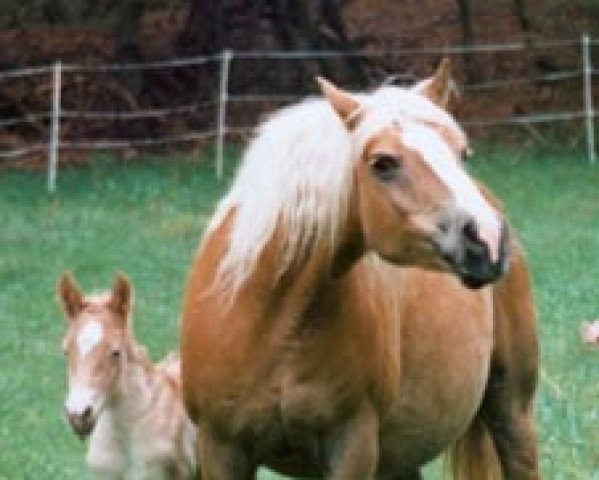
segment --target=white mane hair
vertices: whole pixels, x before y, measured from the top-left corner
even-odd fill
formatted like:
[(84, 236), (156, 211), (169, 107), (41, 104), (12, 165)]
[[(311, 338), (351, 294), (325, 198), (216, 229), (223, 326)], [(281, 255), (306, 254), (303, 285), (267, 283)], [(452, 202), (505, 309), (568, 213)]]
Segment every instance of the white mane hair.
[(326, 100), (312, 98), (278, 111), (259, 127), (256, 135), (246, 151), (234, 182), (228, 194), (220, 203), (207, 228), (205, 238), (218, 227), (230, 211), (234, 208), (234, 219), (231, 227), (228, 250), (221, 260), (215, 282), (233, 296), (253, 270), (263, 249), (272, 236), (278, 225), (284, 225), (287, 233), (283, 250), (277, 260), (280, 274), (284, 273), (298, 256), (304, 255), (308, 246), (322, 240), (334, 248), (339, 237), (339, 231), (346, 218), (353, 179), (353, 166), (368, 139), (379, 130), (395, 122), (421, 120), (434, 121), (457, 126), (455, 120), (420, 94), (398, 87), (383, 87), (370, 94), (353, 94), (363, 108), (367, 121), (361, 121), (356, 131), (351, 134)]
[(353, 146), (356, 155), (360, 155), (370, 138), (382, 129), (393, 124), (404, 125), (411, 123), (423, 124), (432, 123), (448, 127), (465, 140), (465, 134), (455, 119), (447, 112), (439, 107), (422, 95), (410, 89), (392, 86), (384, 86), (364, 98), (362, 102), (364, 113), (368, 118), (361, 121), (353, 135)]

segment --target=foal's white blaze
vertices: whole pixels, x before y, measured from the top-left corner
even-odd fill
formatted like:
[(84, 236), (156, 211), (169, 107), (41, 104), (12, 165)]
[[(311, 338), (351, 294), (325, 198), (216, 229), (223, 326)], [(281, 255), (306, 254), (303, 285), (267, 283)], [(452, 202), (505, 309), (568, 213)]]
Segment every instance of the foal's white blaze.
[(82, 328), (77, 337), (77, 346), (80, 357), (85, 358), (102, 340), (104, 334), (102, 325), (98, 322), (94, 320), (91, 320)]
[(438, 177), (442, 183), (446, 185), (452, 193), (457, 208), (472, 215), (477, 223), (479, 236), (488, 246), (491, 259), (495, 263), (498, 259), (502, 225), (496, 211), (484, 198), (476, 186), (456, 160), (454, 154), (435, 130), (423, 124), (405, 122), (401, 127), (401, 137), (404, 144), (408, 147), (420, 153), (424, 160)]
[(100, 394), (95, 390), (91, 389), (83, 384), (75, 383), (69, 387), (69, 393), (65, 402), (65, 409), (69, 414), (78, 415), (82, 415), (88, 407), (94, 409)]

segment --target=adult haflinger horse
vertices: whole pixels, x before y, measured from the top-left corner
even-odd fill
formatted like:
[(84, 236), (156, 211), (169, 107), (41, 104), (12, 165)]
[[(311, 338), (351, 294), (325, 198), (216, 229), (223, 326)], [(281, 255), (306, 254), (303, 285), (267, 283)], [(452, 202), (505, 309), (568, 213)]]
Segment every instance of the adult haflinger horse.
[(409, 89), (385, 86), (371, 94), (350, 95), (324, 80), (319, 81), (326, 100), (312, 99), (282, 110), (263, 124), (249, 147), (232, 188), (211, 221), (189, 277), (182, 322), (182, 374), (184, 397), (190, 415), (199, 426), (199, 455), (203, 480), (241, 480), (253, 478), (260, 464), (289, 475), (344, 480), (385, 479), (419, 479), (421, 466), (452, 446), (454, 478), (482, 479), (539, 479), (532, 401), (537, 379), (537, 343), (535, 317), (526, 265), (516, 241), (510, 240), (502, 212), (488, 193), (482, 193), (460, 164), (460, 157), (468, 148), (464, 133), (443, 107), (450, 82), (448, 62), (444, 62), (434, 76)]

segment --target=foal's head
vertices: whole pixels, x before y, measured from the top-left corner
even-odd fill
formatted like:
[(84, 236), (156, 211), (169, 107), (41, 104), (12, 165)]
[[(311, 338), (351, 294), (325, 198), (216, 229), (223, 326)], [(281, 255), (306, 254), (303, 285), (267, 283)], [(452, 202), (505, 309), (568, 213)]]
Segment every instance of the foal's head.
[(448, 62), (444, 61), (434, 76), (409, 89), (386, 87), (368, 96), (354, 96), (323, 80), (319, 82), (326, 98), (347, 127), (351, 138), (354, 160), (355, 208), (366, 248), (375, 250), (384, 258), (396, 264), (420, 266), (454, 272), (468, 287), (477, 288), (495, 280), (508, 268), (508, 243), (507, 227), (501, 214), (487, 202), (463, 167), (461, 158), (469, 152), (466, 136), (444, 107), (452, 87)]
[(132, 302), (132, 288), (127, 278), (122, 275), (117, 276), (112, 291), (101, 295), (85, 296), (76, 284), (72, 276), (64, 273), (59, 283), (59, 294), (68, 322), (68, 329), (63, 341), (63, 348), (68, 364), (68, 393), (64, 406), (69, 422), (76, 433), (82, 437), (90, 434), (107, 401), (116, 394), (116, 389), (122, 368), (130, 353), (132, 346), (129, 328), (129, 319)]

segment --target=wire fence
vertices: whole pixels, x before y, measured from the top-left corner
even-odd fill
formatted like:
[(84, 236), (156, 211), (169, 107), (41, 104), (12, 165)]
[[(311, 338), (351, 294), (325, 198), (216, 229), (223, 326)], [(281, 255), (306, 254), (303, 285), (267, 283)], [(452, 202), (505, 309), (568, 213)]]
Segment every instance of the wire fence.
[[(0, 71), (0, 81), (28, 80), (33, 81), (42, 76), (52, 77), (51, 100), (46, 111), (25, 112), (9, 118), (0, 118), (0, 130), (21, 125), (47, 124), (45, 135), (23, 147), (0, 150), (0, 159), (14, 159), (36, 153), (47, 153), (48, 177), (48, 191), (55, 191), (60, 152), (71, 150), (111, 150), (144, 147), (173, 145), (213, 140), (215, 144), (215, 170), (219, 179), (223, 174), (224, 145), (227, 135), (250, 133), (254, 127), (249, 125), (231, 125), (227, 120), (229, 110), (234, 107), (243, 108), (251, 104), (264, 103), (270, 106), (290, 103), (302, 98), (303, 94), (257, 93), (236, 94), (231, 91), (231, 82), (236, 77), (231, 65), (250, 60), (272, 60), (288, 62), (349, 57), (370, 59), (422, 55), (486, 54), (567, 48), (578, 50), (579, 60), (574, 68), (537, 75), (483, 81), (464, 85), (461, 89), (466, 92), (489, 92), (499, 89), (512, 89), (527, 85), (536, 86), (579, 80), (582, 93), (579, 109), (574, 111), (529, 112), (525, 114), (503, 116), (499, 118), (471, 118), (463, 122), (466, 126), (482, 128), (497, 125), (527, 125), (574, 120), (583, 121), (589, 163), (595, 163), (596, 157), (594, 119), (597, 113), (593, 105), (593, 80), (599, 71), (593, 67), (591, 59), (592, 47), (599, 44), (599, 40), (584, 35), (579, 39), (541, 42), (537, 43), (521, 42), (487, 45), (452, 46), (436, 48), (399, 49), (387, 51), (252, 51), (234, 52), (228, 50), (216, 55), (172, 59), (165, 61), (87, 65), (63, 63), (59, 61), (52, 65)], [(137, 108), (129, 111), (121, 109), (72, 109), (62, 104), (61, 95), (65, 89), (64, 74), (92, 75), (171, 70), (191, 67), (204, 68), (209, 66), (218, 71), (219, 83), (215, 85), (216, 95), (189, 104), (157, 108)], [(161, 120), (209, 112), (214, 115), (213, 122), (204, 122), (196, 128), (175, 134), (133, 138), (61, 138), (61, 126), (67, 120), (80, 121), (131, 122), (147, 119)], [(416, 80), (408, 75), (398, 78), (403, 81)]]

